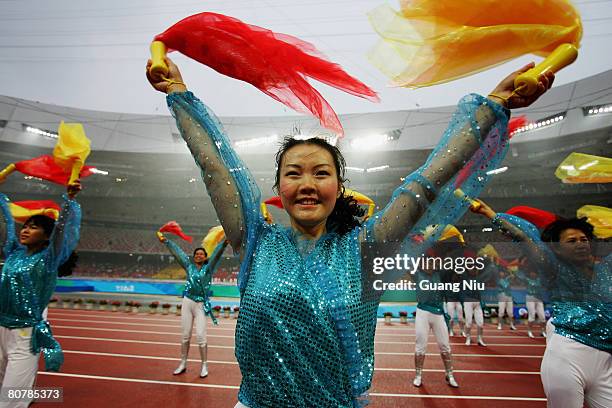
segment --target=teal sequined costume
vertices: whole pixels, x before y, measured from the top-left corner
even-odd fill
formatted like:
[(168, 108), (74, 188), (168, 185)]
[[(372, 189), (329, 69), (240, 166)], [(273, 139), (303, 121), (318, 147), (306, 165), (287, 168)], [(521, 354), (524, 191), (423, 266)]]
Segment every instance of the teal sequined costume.
[(202, 303), (204, 313), (210, 317), (214, 324), (217, 324), (217, 320), (212, 313), (209, 295), (212, 277), (218, 265), (220, 259), (227, 244), (226, 242), (219, 243), (206, 263), (200, 268), (193, 262), (189, 258), (177, 244), (167, 238), (164, 242), (167, 247), (181, 267), (186, 271), (187, 278), (183, 295), (197, 303)]
[(419, 270), (414, 275), (413, 279), (417, 286), (416, 294), (417, 300), (417, 308), (427, 311), (434, 314), (441, 315), (445, 315), (444, 304), (445, 291), (439, 290), (422, 290), (420, 287), (420, 281), (428, 281), (434, 284), (444, 282), (444, 277), (455, 271), (448, 273), (438, 271), (434, 271), (433, 273), (429, 274)]
[(80, 206), (75, 200), (71, 200), (65, 195), (62, 211), (51, 236), (49, 245), (43, 250), (29, 255), (26, 247), (20, 244), (15, 232), (15, 223), (8, 207), (8, 198), (0, 192), (0, 241), (2, 245), (2, 256), (6, 259), (0, 277), (0, 325), (9, 329), (33, 327), (31, 349), (34, 355), (42, 350), (45, 360), (46, 371), (58, 371), (63, 361), (63, 354), (59, 343), (54, 339), (48, 322), (43, 319), (42, 314), (55, 290), (58, 267), (66, 262), (78, 244), (80, 232), (81, 213)]
[(612, 285), (612, 254), (608, 255), (603, 261), (593, 265), (593, 276), (590, 280), (573, 266), (559, 259), (547, 245), (541, 241), (538, 229), (532, 224), (516, 216), (500, 213), (494, 218), (493, 223), (516, 240), (524, 243), (532, 265), (537, 268), (542, 281), (547, 284), (553, 313), (553, 323), (555, 327), (555, 333), (608, 353), (612, 353)]
[[(236, 356), (243, 376), (238, 400), (251, 408), (270, 407), (355, 407), (365, 404), (364, 395), (370, 386), (374, 367), (374, 340), (377, 308), (380, 294), (373, 291), (369, 276), (361, 270), (360, 243), (398, 242), (403, 253), (419, 255), (441, 236), (441, 229), (417, 246), (408, 235), (411, 230), (421, 234), (428, 225), (453, 223), (467, 210), (468, 202), (455, 198), (454, 189), (460, 187), (468, 194), (476, 196), (490, 177), (485, 173), (499, 164), (507, 149), (507, 129), (508, 111), (478, 95), (470, 95), (463, 99), (440, 143), (424, 165), (408, 177), (396, 191), (387, 207), (372, 217), (363, 225), (344, 235), (329, 231), (315, 243), (304, 245), (300, 237), (288, 228), (266, 224), (260, 213), (260, 192), (250, 173), (234, 151), (217, 118), (190, 92), (168, 94), (167, 100), (182, 135), (200, 168), (217, 214), (234, 249), (242, 258), (238, 282), (241, 295), (241, 310), (236, 329)], [(470, 174), (455, 184), (456, 174), (465, 162)]]

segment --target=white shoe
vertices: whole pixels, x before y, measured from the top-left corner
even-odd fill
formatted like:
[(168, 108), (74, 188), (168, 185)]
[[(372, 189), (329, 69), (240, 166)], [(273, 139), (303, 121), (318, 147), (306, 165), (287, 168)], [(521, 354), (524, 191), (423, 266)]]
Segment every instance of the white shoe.
[(466, 337), (465, 345), (470, 346), (471, 344), (471, 337)]
[(541, 334), (542, 337), (546, 338), (547, 336), (545, 331), (542, 331)]
[(204, 378), (208, 376), (208, 370), (207, 363), (203, 363), (201, 368), (200, 377), (200, 378)]
[(517, 330), (514, 324), (512, 322), (510, 325), (510, 329), (514, 331)]
[(173, 373), (173, 375), (179, 375), (185, 372), (186, 370), (186, 363), (188, 363), (184, 360), (181, 360), (180, 364), (179, 365)]
[(452, 373), (448, 373), (446, 376), (446, 381), (448, 384), (450, 386), (454, 388), (458, 388), (459, 386), (455, 379)]
[(480, 336), (477, 339), (478, 346), (479, 345), (483, 347), (486, 347), (487, 346), (486, 344)]
[(449, 337), (454, 337), (454, 332), (453, 330), (449, 330)]
[(532, 339), (535, 339), (535, 337), (531, 331), (528, 331), (528, 337)]
[(463, 332), (462, 330), (461, 334), (465, 339), (467, 336), (464, 330)]
[(502, 324), (500, 323), (498, 323), (497, 328), (497, 330), (502, 330)]
[(414, 379), (413, 381), (413, 385), (416, 387), (420, 387), (422, 384), (422, 376), (421, 374), (417, 374)]

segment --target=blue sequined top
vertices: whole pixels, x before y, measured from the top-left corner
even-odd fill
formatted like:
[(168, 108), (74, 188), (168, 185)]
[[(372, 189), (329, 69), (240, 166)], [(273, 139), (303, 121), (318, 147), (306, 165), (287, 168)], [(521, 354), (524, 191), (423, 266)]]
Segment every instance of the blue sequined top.
[(500, 213), (494, 218), (493, 223), (501, 229), (510, 234), (516, 240), (529, 244), (531, 262), (538, 270), (541, 277), (541, 281), (547, 284), (553, 313), (553, 323), (555, 327), (555, 333), (603, 351), (612, 353), (612, 254), (608, 255), (602, 262), (598, 262), (593, 265), (593, 276), (589, 279), (581, 272), (571, 265), (557, 258), (554, 253), (545, 243), (541, 241), (538, 229), (532, 224), (516, 216)]
[(430, 274), (420, 270), (419, 270), (413, 275), (413, 279), (416, 284), (417, 308), (438, 315), (444, 315), (444, 306), (445, 291), (441, 290), (425, 290), (421, 289), (422, 282), (428, 281), (427, 285), (431, 288), (431, 284), (435, 285), (443, 282), (442, 276), (447, 274), (439, 271), (435, 271)]
[(58, 371), (63, 361), (63, 355), (59, 343), (53, 338), (49, 324), (42, 317), (42, 313), (46, 307), (54, 291), (56, 284), (58, 267), (66, 262), (78, 244), (80, 232), (81, 212), (79, 204), (65, 195), (61, 213), (51, 236), (49, 245), (43, 250), (33, 254), (27, 254), (27, 248), (19, 243), (15, 229), (15, 223), (8, 207), (8, 198), (0, 192), (0, 239), (3, 239), (2, 251), (5, 261), (0, 277), (0, 326), (12, 329), (16, 328), (33, 327), (31, 349), (34, 354), (42, 350), (45, 358), (46, 369), (50, 371)]
[(187, 277), (183, 296), (199, 303), (203, 303), (203, 309), (205, 314), (209, 315), (215, 325), (217, 322), (216, 318), (213, 316), (209, 297), (212, 276), (217, 268), (219, 261), (227, 244), (225, 241), (217, 245), (213, 253), (209, 258), (207, 263), (200, 268), (193, 262), (190, 259), (178, 245), (169, 239), (166, 238), (164, 242), (178, 263), (186, 272)]
[[(428, 237), (421, 245), (414, 245), (410, 230), (421, 236), (429, 224), (453, 224), (467, 209), (469, 203), (454, 196), (454, 190), (459, 187), (475, 197), (490, 177), (485, 173), (499, 164), (507, 149), (507, 112), (501, 107), (475, 94), (463, 99), (440, 143), (424, 165), (406, 178), (404, 182), (394, 193), (390, 203), (361, 226), (342, 236), (330, 231), (309, 245), (303, 245), (292, 230), (276, 225), (267, 225), (260, 213), (260, 192), (250, 173), (237, 155), (214, 114), (190, 92), (169, 94), (167, 100), (182, 135), (200, 168), (217, 214), (232, 246), (242, 259), (238, 282), (241, 294), (241, 310), (236, 329), (236, 356), (243, 376), (238, 399), (248, 407), (356, 407), (365, 404), (364, 394), (370, 386), (374, 367), (374, 340), (377, 307), (381, 294), (373, 290), (367, 273), (361, 270), (360, 243), (400, 242), (403, 253), (418, 256), (441, 237), (442, 229)], [(456, 164), (466, 162), (468, 176), (455, 183)]]
[(521, 270), (517, 270), (516, 277), (527, 284), (527, 295), (542, 300), (544, 299), (544, 295), (545, 293), (543, 284), (540, 277), (531, 278)]

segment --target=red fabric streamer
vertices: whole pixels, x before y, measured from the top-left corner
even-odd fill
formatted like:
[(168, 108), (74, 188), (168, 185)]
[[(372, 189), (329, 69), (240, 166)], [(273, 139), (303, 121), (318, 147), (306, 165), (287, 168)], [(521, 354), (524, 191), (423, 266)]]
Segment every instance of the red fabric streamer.
[(169, 222), (162, 226), (159, 230), (161, 232), (166, 232), (174, 234), (178, 236), (184, 240), (190, 242), (194, 241), (192, 237), (185, 234), (179, 224), (175, 221), (169, 221)]
[(263, 202), (266, 204), (273, 205), (281, 209), (284, 209), (280, 196), (274, 196), (276, 197), (272, 197), (265, 201)]
[(306, 81), (305, 77), (310, 77), (348, 93), (374, 101), (379, 101), (376, 93), (357, 79), (349, 75), (338, 65), (329, 61), (311, 44), (292, 36), (273, 32), (267, 29), (245, 23), (237, 19), (220, 14), (205, 12), (185, 18), (154, 38), (163, 42), (170, 51), (176, 50), (225, 75), (250, 83), (269, 96), (301, 113), (310, 113), (319, 118), (322, 125), (342, 136), (343, 129), (335, 112), (325, 99)]
[(522, 127), (527, 125), (529, 122), (526, 116), (522, 115), (511, 119), (510, 120), (508, 124), (508, 133), (510, 139), (516, 131), (516, 130)]
[(516, 206), (506, 211), (506, 213), (512, 215), (525, 219), (539, 228), (542, 229), (559, 218), (556, 215), (550, 212), (527, 206)]
[[(65, 170), (56, 164), (53, 157), (49, 155), (44, 155), (39, 157), (14, 163), (16, 168), (20, 173), (39, 178), (63, 185), (67, 185), (71, 175), (70, 171)], [(80, 173), (80, 178), (84, 178), (93, 174), (91, 170), (93, 167), (84, 165)]]

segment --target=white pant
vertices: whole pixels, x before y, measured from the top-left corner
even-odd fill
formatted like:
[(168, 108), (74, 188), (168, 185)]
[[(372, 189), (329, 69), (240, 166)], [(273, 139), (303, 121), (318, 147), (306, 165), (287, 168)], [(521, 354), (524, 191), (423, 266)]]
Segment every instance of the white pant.
[[(39, 356), (31, 353), (31, 340), (32, 328), (10, 329), (4, 327), (0, 327), (0, 382), (3, 388), (16, 388), (31, 389), (34, 384), (38, 367)], [(10, 402), (0, 402), (0, 407), (5, 408), (18, 408), (27, 407), (30, 403), (31, 401)]]
[(526, 304), (528, 312), (528, 322), (534, 322), (537, 314), (538, 320), (543, 323), (546, 321), (544, 310), (543, 302), (535, 302), (527, 301)]
[(441, 353), (446, 353), (450, 352), (449, 337), (447, 326), (443, 315), (439, 315), (417, 308), (415, 322), (416, 337), (415, 354), (425, 354), (426, 352), (430, 328), (432, 329), (439, 347)]
[(607, 408), (612, 407), (612, 354), (590, 347), (555, 333), (547, 338), (547, 345), (541, 366), (541, 377), (549, 408), (582, 408), (584, 399), (590, 408)]
[(453, 320), (455, 316), (455, 312), (456, 310), (458, 321), (461, 322), (463, 321), (463, 308), (461, 302), (447, 302), (446, 305), (447, 309), (447, 313), (449, 314), (451, 320)]
[(206, 344), (206, 320), (201, 301), (200, 303), (196, 302), (184, 296), (182, 301), (181, 318), (182, 341), (187, 342), (190, 340), (192, 332), (193, 323), (195, 319), (196, 333), (196, 340), (198, 345), (202, 345)]
[(474, 318), (475, 322), (478, 327), (482, 327), (484, 323), (483, 312), (481, 307), (480, 302), (464, 302), (465, 322), (466, 327), (469, 328), (471, 327), (473, 318)]
[(503, 319), (505, 312), (509, 316), (511, 320), (512, 320), (514, 316), (513, 313), (513, 302), (511, 301), (499, 301), (498, 304), (498, 315), (499, 319)]
[(235, 407), (233, 408), (249, 408), (249, 407), (239, 402), (235, 405)]

